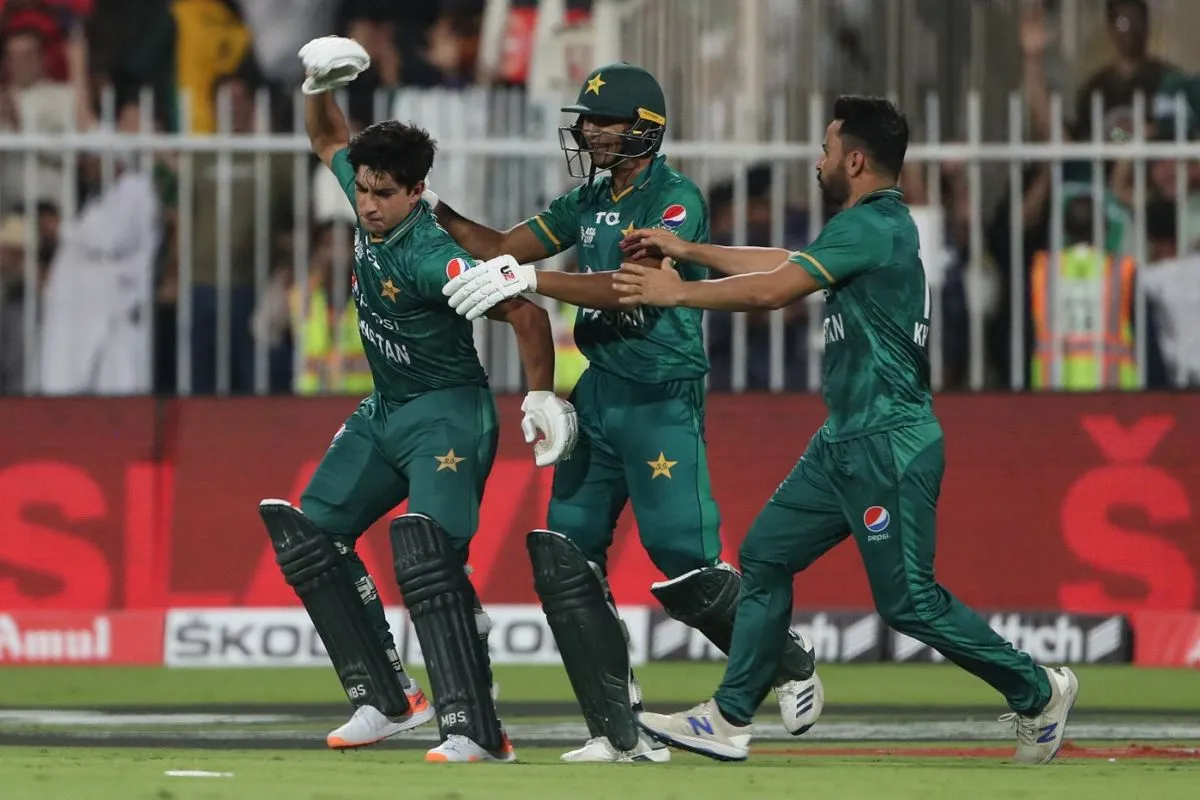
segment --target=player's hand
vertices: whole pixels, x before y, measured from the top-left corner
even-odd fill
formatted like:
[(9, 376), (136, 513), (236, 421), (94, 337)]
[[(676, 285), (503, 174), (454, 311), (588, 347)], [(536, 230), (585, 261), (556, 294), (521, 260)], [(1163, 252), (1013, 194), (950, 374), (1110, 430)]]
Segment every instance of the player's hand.
[(683, 282), (678, 272), (674, 269), (672, 259), (664, 258), (659, 267), (650, 267), (632, 263), (623, 263), (613, 277), (614, 289), (622, 295), (619, 300), (620, 304), (629, 306), (646, 305), (665, 307), (678, 306)]
[(620, 246), (624, 258), (631, 261), (638, 261), (650, 258), (660, 258), (669, 257), (676, 260), (687, 260), (687, 249), (690, 243), (680, 238), (665, 228), (634, 230), (622, 239)]
[(535, 292), (537, 283), (536, 270), (533, 266), (519, 264), (511, 255), (503, 255), (488, 261), (481, 262), (452, 279), (443, 287), (443, 294), (450, 298), (449, 305), (460, 315), (472, 320), (479, 318), (500, 303), (524, 292)]
[(367, 51), (357, 42), (348, 38), (336, 36), (326, 36), (309, 41), (299, 52), (307, 76), (302, 86), (302, 91), (309, 96), (340, 88), (350, 83), (362, 72), (370, 67), (371, 61)]
[(577, 415), (573, 406), (549, 391), (531, 391), (526, 396), (521, 407), (523, 412), (522, 429), (526, 443), (534, 445), (535, 464), (539, 467), (552, 465), (568, 457), (573, 450), (577, 441), (578, 432)]

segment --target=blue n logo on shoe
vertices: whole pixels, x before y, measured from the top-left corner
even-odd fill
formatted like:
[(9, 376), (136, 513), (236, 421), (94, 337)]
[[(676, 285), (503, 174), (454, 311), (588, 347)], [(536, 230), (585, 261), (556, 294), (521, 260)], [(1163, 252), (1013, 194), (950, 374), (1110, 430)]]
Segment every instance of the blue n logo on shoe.
[(1036, 743), (1043, 744), (1053, 743), (1058, 724), (1057, 722), (1043, 727)]
[(706, 732), (709, 736), (714, 734), (712, 723), (709, 718), (699, 717), (688, 717), (688, 722), (692, 728), (693, 734), (698, 735)]

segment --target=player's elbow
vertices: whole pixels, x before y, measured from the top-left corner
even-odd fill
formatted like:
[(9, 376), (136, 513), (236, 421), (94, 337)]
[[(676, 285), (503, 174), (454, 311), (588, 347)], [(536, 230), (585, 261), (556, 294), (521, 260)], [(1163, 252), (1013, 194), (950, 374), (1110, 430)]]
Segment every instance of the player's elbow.
[(753, 299), (752, 304), (761, 309), (768, 310), (776, 310), (784, 308), (792, 302), (791, 293), (786, 286), (782, 286), (776, 283), (768, 283), (758, 291)]

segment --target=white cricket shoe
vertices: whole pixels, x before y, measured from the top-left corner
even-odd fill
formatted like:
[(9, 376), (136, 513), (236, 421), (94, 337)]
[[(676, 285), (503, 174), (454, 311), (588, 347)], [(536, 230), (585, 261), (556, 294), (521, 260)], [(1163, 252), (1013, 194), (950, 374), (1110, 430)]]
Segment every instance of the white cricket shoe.
[[(802, 735), (812, 728), (822, 712), (824, 703), (824, 692), (823, 685), (815, 670), (811, 677), (805, 680), (793, 680), (777, 685), (774, 690), (779, 703), (783, 725), (788, 732), (794, 736)], [(815, 666), (815, 649), (811, 641), (803, 633), (793, 632), (793, 636), (797, 642), (813, 659)]]
[(349, 721), (327, 735), (327, 745), (333, 749), (341, 750), (372, 745), (392, 736), (415, 728), (433, 719), (436, 713), (416, 681), (410, 678), (405, 690), (410, 706), (409, 712), (405, 716), (390, 718), (375, 707), (367, 705), (357, 708)]
[(489, 751), (465, 736), (455, 734), (449, 735), (444, 742), (428, 751), (425, 758), (427, 762), (443, 763), (460, 762), (490, 762), (511, 763), (517, 760), (511, 742), (504, 732), (502, 748), (496, 751)]
[(643, 732), (635, 747), (628, 751), (617, 750), (606, 736), (590, 738), (582, 747), (563, 754), (561, 760), (574, 763), (638, 763), (642, 762), (665, 763), (670, 762), (670, 752), (665, 745), (653, 740)]
[(792, 680), (775, 687), (775, 691), (779, 704), (783, 725), (788, 732), (794, 736), (802, 735), (812, 728), (822, 712), (824, 701), (824, 690), (820, 679), (815, 672), (808, 680)]
[(652, 736), (663, 743), (721, 761), (742, 761), (747, 760), (753, 725), (737, 726), (727, 721), (720, 712), (714, 700), (711, 699), (687, 711), (670, 715), (643, 712), (638, 716), (639, 724)]
[(1018, 740), (1013, 763), (1039, 765), (1049, 763), (1060, 749), (1064, 736), (1068, 716), (1078, 697), (1079, 683), (1073, 671), (1066, 667), (1051, 668), (1041, 667), (1046, 671), (1052, 690), (1051, 698), (1045, 708), (1035, 715), (1026, 715), (1010, 712), (999, 717), (999, 722), (1010, 722)]

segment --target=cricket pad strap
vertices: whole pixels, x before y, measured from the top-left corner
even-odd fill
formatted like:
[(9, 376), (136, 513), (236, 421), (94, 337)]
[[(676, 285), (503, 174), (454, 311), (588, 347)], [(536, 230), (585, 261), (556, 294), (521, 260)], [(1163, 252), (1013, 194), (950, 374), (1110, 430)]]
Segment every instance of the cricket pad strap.
[(630, 662), (626, 637), (616, 610), (609, 602), (602, 578), (579, 548), (564, 535), (546, 530), (534, 530), (527, 536), (527, 547), (532, 564), (535, 587), (566, 671), (592, 736), (605, 735), (616, 750), (634, 750), (639, 740), (639, 732), (631, 705), (630, 690)]
[[(729, 654), (742, 580), (741, 575), (727, 564), (693, 570), (671, 580), (652, 584), (651, 590), (669, 616), (699, 631), (723, 652)], [(801, 647), (796, 637), (789, 632), (775, 682), (810, 678), (814, 668), (812, 656)]]
[(259, 505), (259, 512), (269, 534), (278, 564), (285, 579), (300, 599), (324, 645), (347, 696), (356, 707), (371, 705), (392, 718), (409, 713), (409, 704), (394, 667), (371, 624), (359, 593), (329, 535), (318, 529), (298, 508), (283, 500), (262, 500)]
[(409, 513), (396, 518), (390, 525), (396, 579), (413, 627), (419, 639), (436, 706), (440, 734), (444, 742), (449, 735), (463, 735), (490, 752), (504, 747), (503, 735), (491, 693), (490, 659), (486, 641), (479, 634), (475, 618), (477, 598), (460, 557), (443, 528), (431, 518), (421, 514)]

